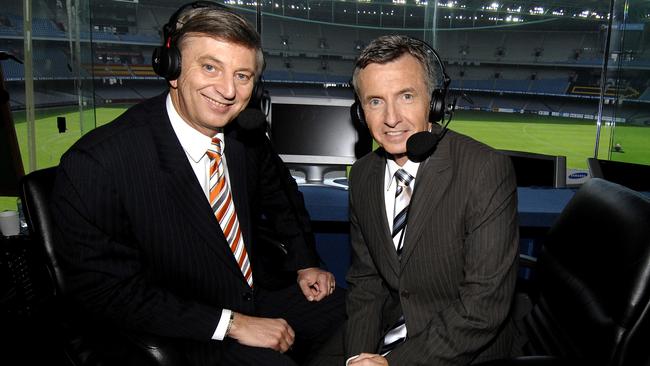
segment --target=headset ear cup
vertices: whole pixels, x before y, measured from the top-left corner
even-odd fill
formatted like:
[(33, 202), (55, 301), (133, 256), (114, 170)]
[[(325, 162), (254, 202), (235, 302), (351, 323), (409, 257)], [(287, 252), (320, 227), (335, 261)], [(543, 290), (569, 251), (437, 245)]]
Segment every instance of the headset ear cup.
[(177, 80), (181, 73), (181, 57), (179, 49), (176, 47), (172, 46), (167, 49), (167, 70), (165, 78), (168, 80)]
[(365, 116), (362, 108), (359, 102), (355, 99), (354, 103), (352, 104), (350, 108), (350, 112), (353, 123), (365, 126), (366, 125)]
[(268, 92), (265, 90), (263, 82), (261, 78), (256, 80), (254, 84), (250, 99), (249, 98), (248, 106), (251, 106), (255, 108), (262, 109), (263, 111), (263, 104), (265, 100), (269, 98)]
[(180, 53), (176, 47), (172, 47), (168, 48), (163, 46), (155, 48), (152, 57), (152, 66), (156, 74), (168, 80), (174, 80), (178, 78), (180, 74)]
[(260, 78), (256, 80), (252, 93), (252, 95), (251, 99), (256, 101), (260, 101), (263, 99), (265, 90), (263, 81), (260, 76)]
[(444, 94), (439, 88), (433, 91), (430, 104), (429, 118), (429, 122), (435, 123), (442, 120), (444, 116), (445, 103), (444, 98), (445, 98)]
[(155, 73), (160, 76), (164, 78), (165, 72), (163, 71), (164, 67), (162, 66), (163, 62), (163, 57), (167, 57), (165, 54), (165, 48), (163, 47), (157, 47), (153, 50), (152, 57), (152, 67)]

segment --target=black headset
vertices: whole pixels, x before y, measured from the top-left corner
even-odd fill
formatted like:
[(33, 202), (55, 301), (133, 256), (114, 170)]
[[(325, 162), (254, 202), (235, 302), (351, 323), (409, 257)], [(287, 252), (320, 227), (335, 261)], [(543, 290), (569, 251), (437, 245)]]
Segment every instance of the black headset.
[[(177, 25), (179, 17), (189, 9), (208, 8), (234, 13), (231, 9), (224, 5), (213, 1), (196, 1), (182, 6), (170, 17), (168, 22), (163, 27), (163, 44), (155, 48), (152, 54), (152, 66), (155, 73), (169, 81), (177, 79), (180, 75), (181, 71), (181, 53), (176, 44), (172, 44), (172, 37), (177, 30)], [(261, 76), (260, 74), (255, 81), (250, 103), (262, 100), (265, 94), (264, 88)], [(263, 64), (262, 70), (265, 68)]]
[[(420, 43), (428, 54), (433, 57), (428, 57), (427, 60), (430, 72), (434, 72), (435, 67), (431, 60), (433, 58), (438, 65), (440, 72), (442, 75), (442, 85), (436, 85), (432, 92), (429, 108), (429, 122), (433, 123), (440, 121), (444, 118), (446, 110), (446, 105), (445, 100), (451, 80), (446, 71), (443, 63), (439, 55), (431, 46), (424, 42), (415, 38), (409, 37), (410, 39)], [(364, 125), (366, 124), (365, 116), (358, 96), (355, 91), (355, 100), (351, 107), (351, 114), (353, 119)]]

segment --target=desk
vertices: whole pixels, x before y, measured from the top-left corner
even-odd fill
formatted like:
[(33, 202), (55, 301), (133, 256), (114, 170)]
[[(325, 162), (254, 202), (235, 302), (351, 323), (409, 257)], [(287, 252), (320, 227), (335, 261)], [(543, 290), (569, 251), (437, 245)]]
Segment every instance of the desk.
[[(518, 187), (518, 209), (520, 226), (549, 228), (552, 224), (575, 193), (576, 189), (558, 189), (538, 188)], [(306, 205), (312, 220), (317, 223), (338, 222), (348, 222), (348, 190), (336, 187), (309, 185), (302, 185), (298, 188), (303, 193)]]
[[(350, 263), (348, 199), (348, 191), (340, 187), (309, 185), (300, 185), (299, 189), (303, 194), (306, 206), (311, 218), (316, 238), (317, 249), (326, 266), (335, 276), (338, 284), (344, 285), (346, 273)], [(540, 239), (552, 225), (575, 193), (576, 189), (558, 189), (519, 187), (517, 191), (518, 197), (518, 215), (520, 227), (520, 253), (526, 256), (530, 259), (534, 259)], [(525, 278), (529, 278), (530, 272), (527, 268), (520, 275)]]
[(349, 226), (348, 205), (348, 190), (338, 187), (310, 185), (299, 185), (299, 189), (303, 194), (306, 207), (310, 215), (315, 236), (317, 250), (327, 269), (335, 275), (337, 285), (346, 288), (345, 276), (350, 264)]
[(520, 227), (533, 228), (550, 228), (564, 208), (576, 192), (576, 189), (569, 188), (561, 189), (540, 188), (518, 187), (518, 217)]

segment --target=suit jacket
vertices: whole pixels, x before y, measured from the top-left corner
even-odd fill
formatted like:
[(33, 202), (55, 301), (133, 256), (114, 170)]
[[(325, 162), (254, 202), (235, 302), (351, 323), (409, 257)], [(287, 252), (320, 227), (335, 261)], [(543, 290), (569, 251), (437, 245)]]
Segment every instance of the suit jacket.
[(385, 153), (381, 148), (356, 162), (350, 173), (350, 202), (352, 262), (347, 279), (349, 283), (347, 302), (348, 319), (345, 341), (347, 357), (363, 352), (375, 353), (384, 335), (403, 313), (409, 334), (407, 340), (386, 356), (390, 365), (461, 365), (507, 355), (511, 348), (513, 326), (508, 317), (517, 274), (518, 232), (515, 176), (509, 159), (487, 146), (450, 130), (439, 144), (434, 154), (420, 164), (411, 201), (401, 261), (397, 255), (389, 230), (384, 201)]
[[(246, 283), (218, 223), (168, 119), (164, 94), (131, 108), (112, 123), (92, 131), (78, 141), (62, 158), (54, 188), (52, 208), (59, 231), (55, 250), (65, 271), (68, 293), (88, 312), (98, 319), (117, 327), (179, 338), (189, 358), (200, 364), (215, 364), (221, 342), (210, 341), (224, 307), (245, 314), (255, 314), (255, 294)], [(295, 270), (319, 265), (312, 234), (306, 224), (308, 217), (295, 183), (272, 150), (266, 138), (248, 138), (235, 128), (226, 131), (225, 149), (232, 194), (244, 239), (252, 264), (254, 279), (262, 280), (257, 263), (259, 248), (252, 234), (262, 214), (271, 223), (271, 227), (285, 239), (289, 253), (285, 268)]]

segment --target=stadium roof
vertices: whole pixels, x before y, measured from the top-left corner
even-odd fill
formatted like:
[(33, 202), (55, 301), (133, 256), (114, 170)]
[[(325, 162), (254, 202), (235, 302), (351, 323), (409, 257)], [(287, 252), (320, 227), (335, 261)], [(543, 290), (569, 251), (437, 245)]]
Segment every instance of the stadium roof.
[[(437, 11), (460, 20), (464, 19), (496, 21), (518, 23), (554, 18), (569, 18), (583, 20), (606, 21), (609, 15), (609, 1), (595, 0), (539, 0), (535, 1), (521, 0), (353, 0), (262, 0), (262, 9), (266, 14), (287, 16), (294, 18), (322, 20), (317, 15), (319, 11), (326, 11), (330, 14), (355, 12), (361, 15), (394, 16), (411, 16), (421, 16), (426, 11), (430, 14), (434, 1), (437, 5)], [(650, 0), (629, 0), (627, 21), (635, 23), (650, 22)], [(182, 0), (131, 0), (138, 1), (140, 5), (160, 6), (174, 8), (185, 1)], [(225, 0), (224, 3), (236, 7), (253, 10), (258, 6), (256, 0)]]

